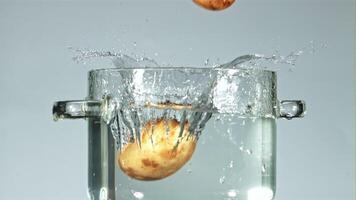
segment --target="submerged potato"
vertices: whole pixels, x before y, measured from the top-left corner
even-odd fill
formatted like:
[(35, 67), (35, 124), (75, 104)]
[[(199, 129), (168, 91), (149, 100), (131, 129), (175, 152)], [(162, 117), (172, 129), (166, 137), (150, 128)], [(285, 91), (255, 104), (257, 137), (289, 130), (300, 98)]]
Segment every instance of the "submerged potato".
[(222, 10), (227, 8), (231, 6), (235, 1), (236, 0), (194, 0), (192, 1), (199, 5), (207, 9), (212, 10)]
[(173, 174), (183, 166), (191, 157), (195, 149), (196, 143), (194, 137), (189, 136), (188, 129), (189, 125), (187, 121), (184, 125), (181, 139), (179, 138), (180, 130), (180, 123), (174, 119), (159, 119), (150, 121), (144, 125), (141, 134), (141, 148), (137, 142), (127, 144), (118, 154), (118, 163), (122, 171), (129, 176), (135, 179), (142, 180), (158, 180)]

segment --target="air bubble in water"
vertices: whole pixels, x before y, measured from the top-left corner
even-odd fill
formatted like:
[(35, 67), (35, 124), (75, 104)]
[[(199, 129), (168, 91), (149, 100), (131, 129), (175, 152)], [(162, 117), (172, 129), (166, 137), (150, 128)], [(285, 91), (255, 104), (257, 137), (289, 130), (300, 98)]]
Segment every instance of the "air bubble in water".
[(108, 193), (107, 188), (103, 187), (100, 189), (100, 195), (99, 193), (100, 197), (99, 199), (107, 199), (108, 197)]
[(237, 143), (232, 133), (232, 132), (231, 128), (228, 128), (227, 131), (227, 136), (229, 140), (232, 144), (237, 145)]
[(246, 149), (246, 153), (250, 155), (254, 152), (250, 149)]
[(132, 195), (137, 199), (143, 199), (144, 198), (144, 194), (141, 192), (133, 190), (131, 190)]
[(254, 187), (256, 188), (252, 188), (247, 191), (247, 198), (250, 200), (272, 200), (274, 195), (274, 194), (273, 190), (267, 187)]
[(261, 170), (263, 174), (264, 173), (266, 172), (266, 168), (265, 164), (262, 164)]
[(186, 165), (188, 165), (187, 172), (189, 174), (191, 174), (193, 170), (191, 168), (191, 163), (190, 162)]
[(227, 194), (228, 197), (233, 198), (237, 196), (238, 192), (238, 191), (232, 189), (228, 191)]
[(229, 164), (229, 168), (233, 168), (234, 166), (234, 161), (232, 159)]
[(240, 151), (244, 151), (244, 147), (242, 146), (240, 146), (239, 149)]
[(248, 154), (249, 155), (253, 154), (253, 151), (250, 149), (246, 149), (242, 144), (239, 148), (240, 151)]
[(219, 179), (219, 183), (222, 184), (225, 182), (225, 178), (227, 178), (225, 176), (221, 176)]

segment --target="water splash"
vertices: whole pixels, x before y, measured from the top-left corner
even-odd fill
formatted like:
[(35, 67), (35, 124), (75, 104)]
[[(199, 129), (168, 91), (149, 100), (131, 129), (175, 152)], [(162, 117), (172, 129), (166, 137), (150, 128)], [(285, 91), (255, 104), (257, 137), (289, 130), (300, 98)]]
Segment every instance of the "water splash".
[(318, 44), (311, 40), (308, 45), (301, 49), (293, 51), (286, 55), (282, 55), (277, 51), (271, 55), (257, 54), (249, 54), (238, 57), (231, 61), (221, 65), (214, 67), (217, 68), (224, 68), (233, 69), (242, 68), (246, 69), (259, 68), (267, 69), (273, 67), (270, 65), (283, 65), (292, 66), (292, 67), (296, 66), (298, 60), (300, 56), (306, 53), (313, 54), (319, 50), (328, 47), (325, 43)]
[(84, 63), (88, 60), (95, 58), (102, 58), (115, 57), (120, 56), (120, 54), (109, 51), (105, 51), (89, 50), (81, 49), (72, 47), (68, 47), (68, 49), (73, 51), (75, 54), (76, 55), (72, 57), (72, 60), (78, 63)]
[[(231, 69), (242, 68), (246, 69), (257, 68), (262, 68), (267, 69), (273, 66), (270, 65), (285, 65), (294, 67), (297, 63), (297, 61), (301, 55), (308, 53), (309, 54), (314, 54), (321, 49), (327, 48), (327, 43), (319, 43), (314, 41), (310, 41), (306, 46), (300, 49), (296, 50), (284, 55), (278, 51), (276, 51), (270, 55), (260, 54), (257, 53), (240, 56), (229, 62), (219, 65), (215, 63), (210, 62), (210, 59), (208, 57), (204, 62), (204, 66), (214, 68), (226, 68)], [(68, 49), (72, 50), (76, 55), (72, 58), (75, 62), (80, 63), (86, 63), (87, 60), (98, 58), (100, 59), (107, 58), (111, 58), (115, 67), (120, 68), (149, 67), (150, 68), (167, 66), (175, 66), (172, 64), (167, 64), (165, 65), (157, 63), (154, 59), (148, 57), (136, 55), (130, 56), (121, 52), (92, 50), (69, 47)], [(137, 43), (133, 41), (133, 46), (137, 48)], [(158, 56), (158, 52), (154, 52), (154, 56)], [(221, 59), (217, 58), (217, 63), (219, 63)], [(189, 51), (192, 51), (192, 48), (189, 48)]]
[(86, 63), (86, 61), (93, 59), (103, 59), (107, 58), (111, 59), (115, 67), (120, 68), (151, 68), (160, 67), (160, 65), (154, 60), (150, 58), (146, 57), (137, 56), (133, 57), (122, 53), (119, 53), (111, 51), (103, 51), (91, 50), (81, 49), (70, 47), (68, 48), (73, 51), (76, 55), (72, 57), (73, 61), (77, 62), (78, 63)]
[[(133, 70), (123, 71), (119, 72), (123, 85), (121, 89), (117, 89), (116, 85), (109, 87), (106, 92), (108, 95), (119, 96), (115, 93), (120, 93), (121, 97), (113, 100), (108, 104), (108, 108), (102, 116), (109, 126), (119, 148), (125, 144), (138, 140), (139, 145), (141, 136), (140, 132), (144, 124), (152, 119), (177, 119), (181, 122), (187, 121), (190, 123), (191, 131), (198, 137), (203, 130), (204, 126), (214, 113), (224, 114), (225, 113), (246, 117), (255, 117), (261, 114), (272, 115), (268, 106), (265, 106), (261, 99), (268, 98), (270, 88), (267, 82), (271, 81), (258, 72), (254, 73), (256, 68), (262, 67), (265, 68), (271, 64), (286, 64), (294, 66), (297, 60), (303, 53), (308, 52), (314, 53), (317, 49), (315, 43), (311, 42), (310, 46), (283, 56), (277, 53), (270, 56), (266, 56), (262, 54), (253, 54), (241, 56), (227, 63), (214, 67), (210, 66), (215, 71), (219, 71), (219, 69), (233, 69), (231, 70), (221, 70), (223, 73), (214, 73), (207, 75), (212, 81), (206, 82), (204, 89), (198, 88), (197, 85), (202, 84), (198, 77), (193, 77), (198, 80), (190, 80), (191, 76), (189, 71), (182, 71), (186, 74), (180, 78), (175, 75), (170, 77), (165, 77), (164, 73), (158, 73), (144, 77), (142, 71)], [(162, 66), (154, 60), (148, 57), (130, 56), (120, 52), (83, 50), (81, 49), (69, 48), (77, 54), (72, 59), (77, 62), (83, 62), (89, 59), (110, 59), (116, 68), (157, 68)], [(195, 106), (200, 108), (204, 106), (204, 112), (198, 112), (187, 109), (180, 110), (189, 110), (188, 114), (184, 115), (182, 111), (168, 107), (142, 108), (146, 105), (140, 104), (140, 108), (130, 106), (156, 99), (160, 99), (163, 101), (158, 103), (172, 102), (174, 106), (179, 101), (184, 104), (189, 95), (195, 98), (190, 101), (195, 103)], [(232, 143), (236, 143), (230, 128), (226, 133)], [(110, 81), (104, 79), (95, 81), (104, 84), (100, 87), (106, 88)], [(171, 84), (173, 80), (178, 84), (182, 83), (188, 85), (183, 87), (179, 88)], [(252, 150), (246, 149), (242, 149), (246, 154), (252, 154)], [(211, 61), (207, 58), (205, 64), (208, 69)], [(229, 124), (232, 124), (231, 118), (225, 118)], [(200, 95), (196, 94), (198, 90), (202, 90)], [(241, 84), (241, 80), (245, 81), (245, 85)], [(235, 69), (249, 69), (247, 70), (233, 70)], [(157, 89), (162, 90), (155, 94)], [(162, 87), (154, 87), (157, 85), (162, 85)], [(176, 94), (182, 93), (181, 97)]]

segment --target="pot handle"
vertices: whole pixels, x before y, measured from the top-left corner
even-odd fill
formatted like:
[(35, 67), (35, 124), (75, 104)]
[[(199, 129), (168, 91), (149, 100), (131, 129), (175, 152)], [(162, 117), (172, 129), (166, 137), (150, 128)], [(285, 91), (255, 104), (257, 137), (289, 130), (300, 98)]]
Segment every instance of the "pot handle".
[(306, 112), (306, 106), (304, 101), (302, 100), (284, 100), (280, 102), (279, 109), (279, 115), (278, 117), (287, 119), (289, 120), (295, 118), (303, 118)]
[(72, 100), (68, 101), (59, 101), (54, 103), (52, 110), (53, 115), (53, 119), (56, 121), (59, 119), (72, 119), (85, 118), (100, 117), (101, 103), (100, 101), (86, 100)]

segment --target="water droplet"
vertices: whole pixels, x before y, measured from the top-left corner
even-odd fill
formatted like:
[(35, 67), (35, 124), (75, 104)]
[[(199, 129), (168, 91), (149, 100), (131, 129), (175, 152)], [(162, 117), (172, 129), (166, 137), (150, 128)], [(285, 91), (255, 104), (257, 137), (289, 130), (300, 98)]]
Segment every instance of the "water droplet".
[(136, 41), (135, 43), (134, 41), (133, 46), (136, 47), (137, 45)]
[(192, 169), (188, 168), (187, 171), (188, 174), (191, 174), (192, 173)]
[(95, 177), (97, 175), (94, 173), (91, 175)]
[(225, 176), (221, 176), (219, 179), (219, 183), (222, 184), (225, 182)]
[(209, 58), (205, 60), (204, 64), (205, 66), (209, 65)]
[(143, 199), (144, 198), (144, 194), (141, 192), (133, 190), (131, 190), (132, 195), (137, 199)]

